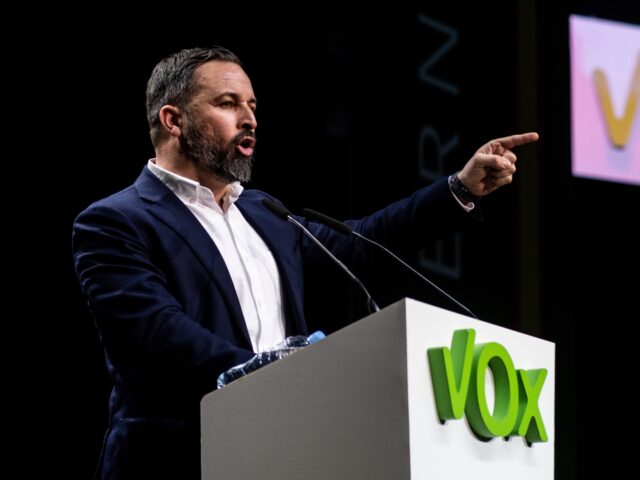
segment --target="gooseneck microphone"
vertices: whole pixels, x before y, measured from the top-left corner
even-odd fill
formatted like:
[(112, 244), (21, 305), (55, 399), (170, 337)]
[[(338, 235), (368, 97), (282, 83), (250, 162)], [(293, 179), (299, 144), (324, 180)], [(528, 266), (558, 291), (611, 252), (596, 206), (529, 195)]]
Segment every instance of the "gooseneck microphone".
[(358, 285), (367, 297), (367, 306), (370, 313), (374, 313), (380, 310), (380, 309), (362, 282), (332, 253), (302, 224), (292, 216), (291, 212), (282, 205), (280, 205), (266, 198), (262, 198), (262, 204), (277, 216), (292, 223), (302, 230), (313, 242), (337, 264), (341, 267), (344, 272)]
[(350, 226), (333, 218), (310, 209), (305, 208), (301, 211), (305, 217), (323, 224), (335, 230), (348, 235), (353, 235), (381, 249), (386, 253), (404, 266), (444, 296), (455, 304), (466, 313), (477, 320), (479, 318), (468, 308), (454, 298), (399, 257), (384, 246), (375, 241), (364, 236), (356, 231)]

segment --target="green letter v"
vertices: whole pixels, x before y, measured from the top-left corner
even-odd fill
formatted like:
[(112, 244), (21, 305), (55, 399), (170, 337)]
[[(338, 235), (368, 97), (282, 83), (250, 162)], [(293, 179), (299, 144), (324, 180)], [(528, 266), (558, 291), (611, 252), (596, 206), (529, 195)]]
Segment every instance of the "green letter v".
[(453, 335), (451, 349), (445, 347), (431, 348), (427, 350), (438, 415), (441, 421), (463, 418), (470, 378), (473, 356), (473, 346), (476, 332), (472, 329), (465, 330), (456, 330)]

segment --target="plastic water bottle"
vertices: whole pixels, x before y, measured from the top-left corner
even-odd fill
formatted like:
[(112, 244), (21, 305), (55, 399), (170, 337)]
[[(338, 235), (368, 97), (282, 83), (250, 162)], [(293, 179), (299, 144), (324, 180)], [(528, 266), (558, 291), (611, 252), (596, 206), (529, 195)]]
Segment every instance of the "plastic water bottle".
[(217, 389), (222, 388), (231, 382), (275, 361), (290, 355), (295, 352), (309, 345), (317, 342), (325, 338), (325, 334), (321, 331), (317, 331), (308, 336), (299, 335), (287, 337), (284, 341), (275, 346), (273, 349), (255, 354), (252, 358), (242, 364), (233, 367), (220, 375), (217, 380)]

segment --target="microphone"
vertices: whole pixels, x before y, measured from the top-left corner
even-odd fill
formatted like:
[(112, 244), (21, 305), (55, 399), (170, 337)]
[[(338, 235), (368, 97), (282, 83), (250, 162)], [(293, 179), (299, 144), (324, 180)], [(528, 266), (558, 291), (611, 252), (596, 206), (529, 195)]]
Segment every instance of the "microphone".
[(468, 315), (476, 319), (478, 318), (472, 311), (454, 298), (399, 257), (382, 245), (377, 242), (362, 235), (356, 231), (350, 226), (333, 218), (310, 209), (305, 208), (301, 211), (305, 217), (318, 222), (347, 235), (353, 235), (381, 249), (386, 253), (423, 280), (448, 299), (454, 303)]
[(266, 198), (262, 198), (262, 204), (273, 213), (283, 219), (292, 223), (302, 230), (313, 242), (337, 264), (341, 267), (344, 272), (358, 285), (367, 297), (367, 306), (370, 313), (374, 313), (380, 310), (380, 309), (362, 282), (332, 253), (302, 224), (292, 216), (291, 212), (282, 205), (280, 205)]

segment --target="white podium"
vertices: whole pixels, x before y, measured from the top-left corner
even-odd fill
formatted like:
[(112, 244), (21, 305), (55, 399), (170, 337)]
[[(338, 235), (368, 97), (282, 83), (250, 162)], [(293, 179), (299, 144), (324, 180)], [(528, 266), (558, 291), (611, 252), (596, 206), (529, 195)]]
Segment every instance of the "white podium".
[(205, 396), (201, 402), (202, 479), (236, 480), (358, 480), (477, 479), (506, 480), (552, 479), (554, 470), (554, 420), (555, 344), (412, 300), (404, 299), (335, 333), (321, 341)]

